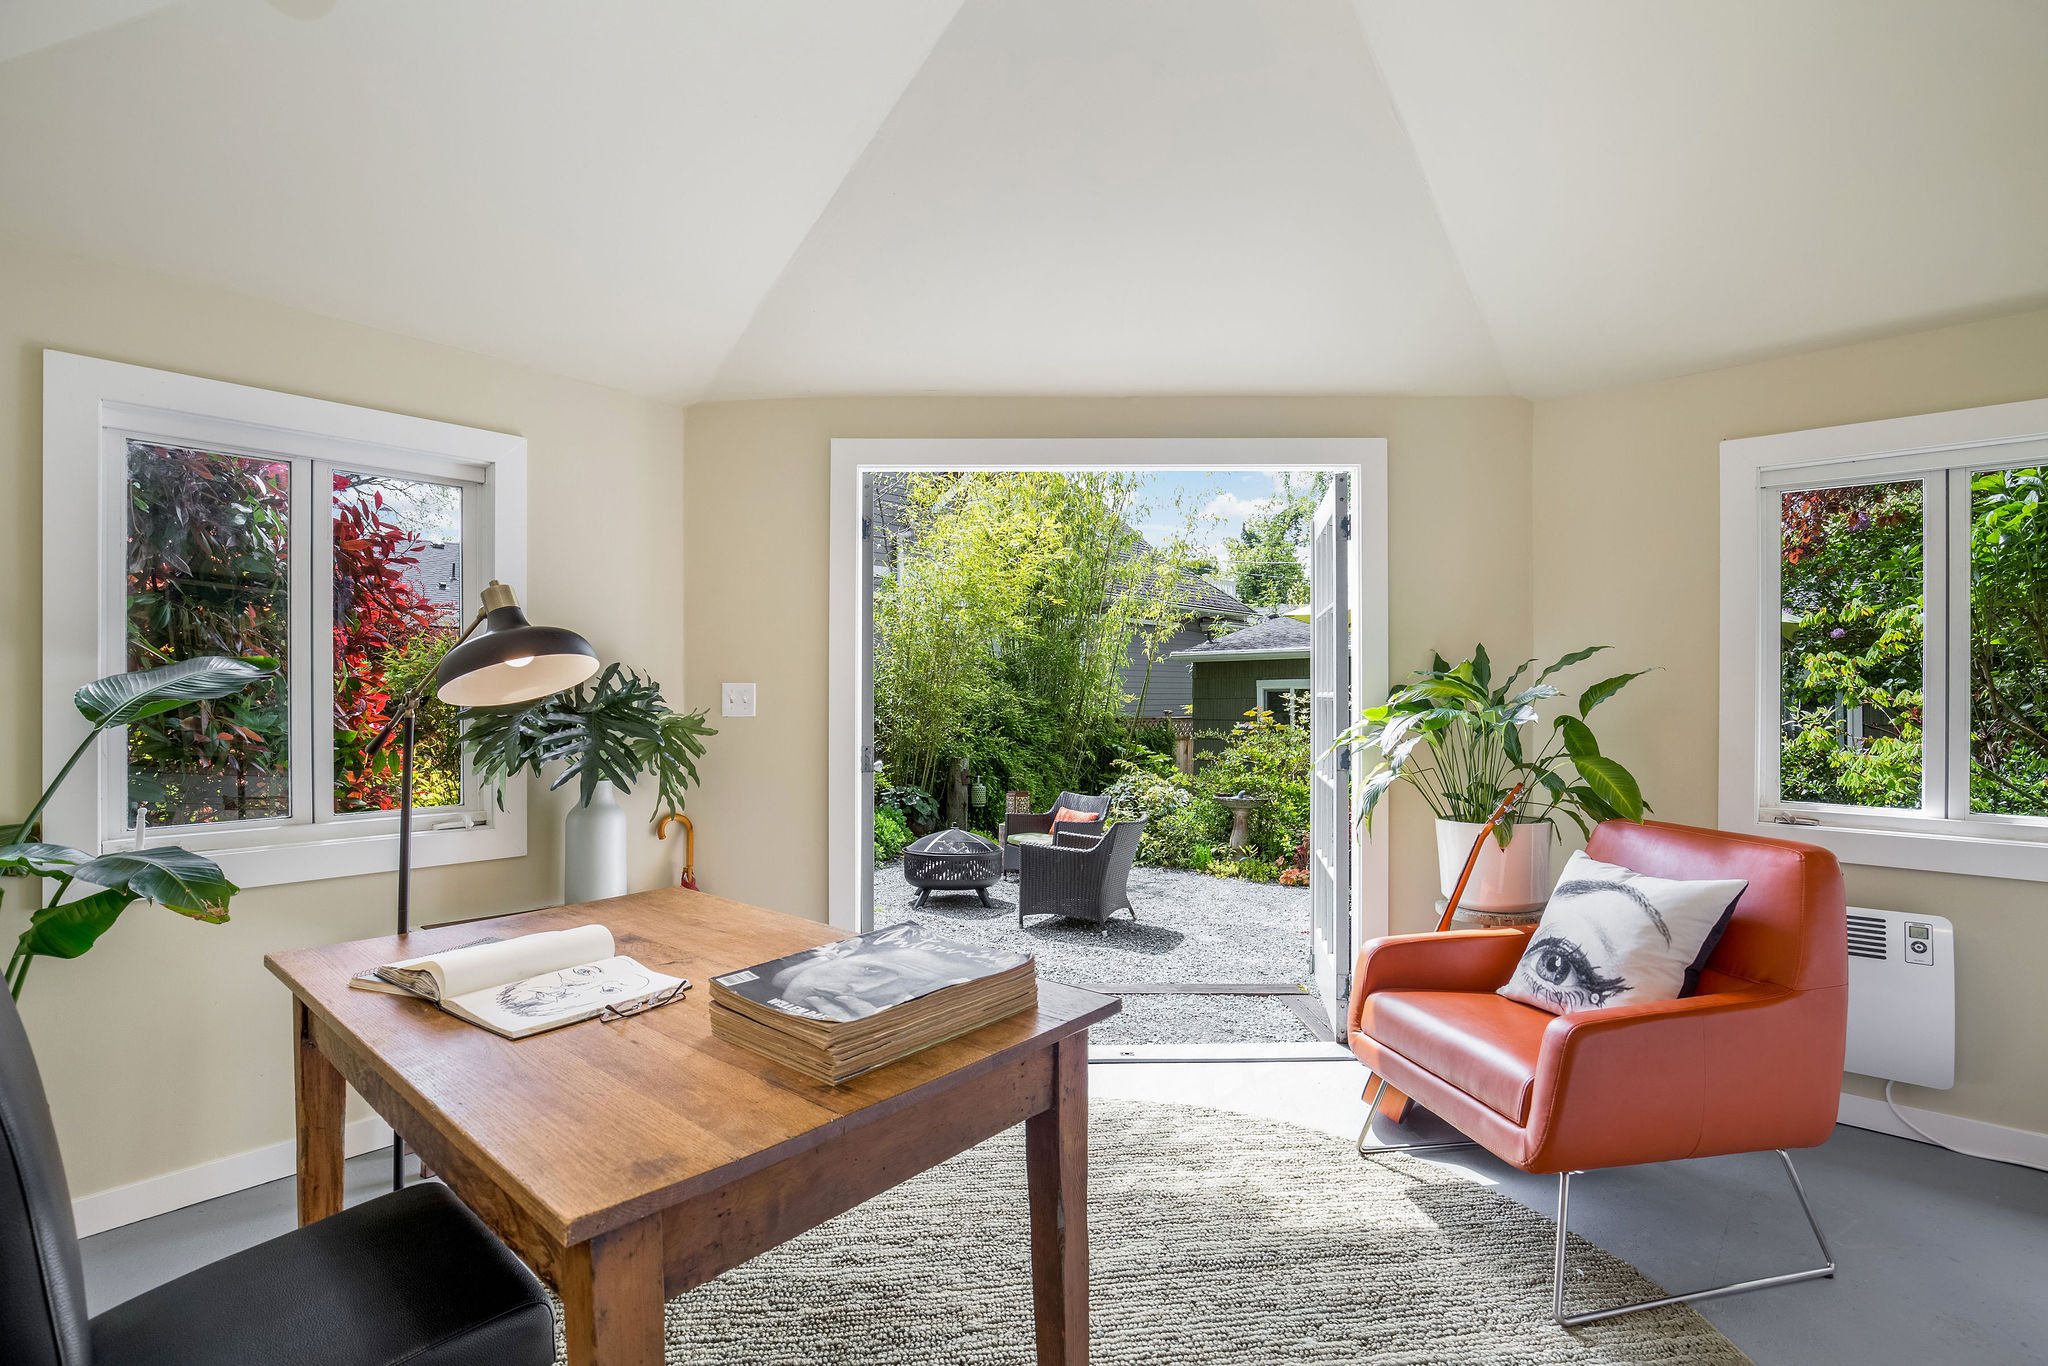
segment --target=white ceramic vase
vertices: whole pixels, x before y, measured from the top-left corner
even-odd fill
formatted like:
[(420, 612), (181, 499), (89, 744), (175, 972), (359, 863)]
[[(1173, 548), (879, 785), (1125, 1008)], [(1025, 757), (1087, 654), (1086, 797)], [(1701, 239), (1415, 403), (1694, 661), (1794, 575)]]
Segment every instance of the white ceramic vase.
[[(1487, 838), (1459, 906), (1464, 910), (1485, 912), (1518, 911), (1540, 907), (1547, 903), (1551, 889), (1552, 830), (1546, 825), (1515, 824), (1507, 849), (1502, 849), (1494, 835)], [(1441, 896), (1449, 898), (1483, 824), (1436, 820)]]
[(598, 781), (589, 803), (571, 808), (564, 821), (564, 901), (571, 904), (624, 895), (629, 890), (627, 864), (628, 818), (610, 781)]

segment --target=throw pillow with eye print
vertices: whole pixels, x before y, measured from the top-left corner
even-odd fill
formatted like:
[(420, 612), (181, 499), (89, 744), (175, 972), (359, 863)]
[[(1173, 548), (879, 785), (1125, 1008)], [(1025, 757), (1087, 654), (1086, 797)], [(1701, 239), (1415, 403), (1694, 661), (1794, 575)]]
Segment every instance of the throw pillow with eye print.
[(1685, 881), (1653, 877), (1572, 853), (1513, 976), (1499, 991), (1502, 996), (1557, 1014), (1676, 999), (1693, 991), (1700, 970), (1721, 937), (1746, 882), (1740, 879)]

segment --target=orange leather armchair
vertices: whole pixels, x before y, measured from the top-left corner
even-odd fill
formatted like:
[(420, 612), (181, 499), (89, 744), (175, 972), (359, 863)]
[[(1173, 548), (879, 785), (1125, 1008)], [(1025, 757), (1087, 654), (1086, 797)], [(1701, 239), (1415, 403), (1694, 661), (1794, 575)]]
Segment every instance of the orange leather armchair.
[[(1846, 1031), (1847, 979), (1845, 899), (1834, 855), (1811, 845), (1659, 823), (1608, 822), (1593, 831), (1590, 856), (1651, 875), (1674, 879), (1743, 878), (1748, 883), (1692, 997), (1555, 1016), (1497, 995), (1527, 944), (1528, 930), (1486, 930), (1389, 937), (1366, 944), (1357, 963), (1348, 1028), (1349, 1045), (1374, 1075), (1361, 1155), (1465, 1144), (1369, 1145), (1372, 1120), (1389, 1085), (1447, 1121), (1468, 1139), (1524, 1171), (1559, 1174), (1554, 1308), (1558, 1322), (1573, 1325), (1619, 1314), (1834, 1274), (1834, 1264), (1786, 1150), (1820, 1145), (1836, 1123)], [(1823, 1266), (1575, 1316), (1563, 1308), (1570, 1176), (1576, 1171), (1776, 1149), (1823, 1253)]]

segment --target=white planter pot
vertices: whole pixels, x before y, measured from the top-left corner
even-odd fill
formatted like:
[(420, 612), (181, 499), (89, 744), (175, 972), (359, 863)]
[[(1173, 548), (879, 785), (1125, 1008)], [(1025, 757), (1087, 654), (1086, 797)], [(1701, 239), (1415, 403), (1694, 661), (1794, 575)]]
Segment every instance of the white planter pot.
[[(1494, 836), (1488, 836), (1460, 902), (1461, 910), (1497, 912), (1525, 910), (1545, 905), (1552, 889), (1551, 859), (1554, 840), (1549, 826), (1516, 824), (1507, 849), (1503, 850)], [(1441, 897), (1449, 898), (1483, 824), (1438, 820), (1436, 825)]]
[(627, 853), (628, 819), (611, 782), (598, 781), (589, 804), (573, 807), (564, 820), (564, 901), (571, 904), (624, 895), (628, 890)]

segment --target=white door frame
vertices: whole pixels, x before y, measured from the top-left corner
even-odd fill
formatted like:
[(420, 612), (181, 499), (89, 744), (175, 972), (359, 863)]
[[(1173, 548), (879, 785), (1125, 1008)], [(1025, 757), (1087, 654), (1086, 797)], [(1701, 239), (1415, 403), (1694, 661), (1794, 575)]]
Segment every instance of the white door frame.
[[(1298, 437), (1290, 438), (1098, 438), (834, 439), (831, 444), (829, 556), (828, 906), (831, 925), (857, 930), (872, 908), (871, 853), (863, 819), (869, 776), (862, 762), (863, 720), (872, 699), (860, 697), (863, 598), (871, 571), (861, 529), (863, 477), (870, 472), (906, 470), (1060, 470), (1145, 469), (1325, 471), (1349, 476), (1354, 527), (1350, 548), (1352, 697), (1355, 703), (1387, 692), (1389, 599), (1387, 441), (1377, 437)], [(1354, 944), (1388, 933), (1388, 851), (1390, 840), (1382, 837), (1352, 841), (1351, 908)]]
[[(866, 698), (860, 697), (860, 615), (868, 574), (868, 550), (860, 538), (860, 484), (865, 474), (894, 469), (1304, 469), (1352, 476), (1352, 697), (1373, 698), (1386, 693), (1386, 437), (1364, 436), (1028, 436), (1009, 438), (838, 438), (831, 443), (831, 568), (827, 670), (832, 710), (827, 727), (827, 907), (833, 926), (854, 931), (873, 889), (860, 818), (868, 776), (859, 758)], [(1386, 838), (1352, 841), (1352, 925), (1355, 943), (1386, 934)]]

